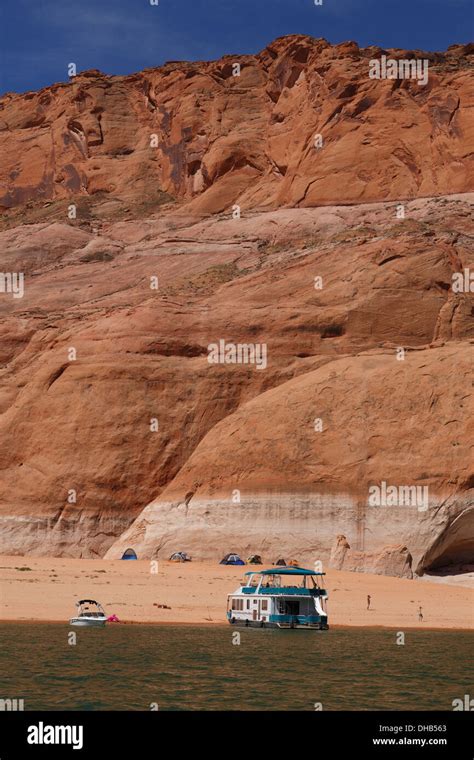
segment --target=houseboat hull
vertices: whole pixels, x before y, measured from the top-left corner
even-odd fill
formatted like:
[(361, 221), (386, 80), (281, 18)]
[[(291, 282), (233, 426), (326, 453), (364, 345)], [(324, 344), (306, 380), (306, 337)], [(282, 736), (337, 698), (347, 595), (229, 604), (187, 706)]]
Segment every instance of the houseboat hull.
[(242, 620), (230, 619), (227, 621), (235, 627), (246, 628), (250, 627), (260, 629), (265, 629), (314, 630), (320, 631), (329, 629), (329, 624), (322, 622), (314, 623), (310, 623), (265, 621)]

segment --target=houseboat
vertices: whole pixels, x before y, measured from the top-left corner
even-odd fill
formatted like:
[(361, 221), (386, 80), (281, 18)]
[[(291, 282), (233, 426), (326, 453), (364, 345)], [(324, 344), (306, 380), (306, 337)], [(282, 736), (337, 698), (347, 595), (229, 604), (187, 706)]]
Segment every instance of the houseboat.
[(258, 627), (327, 630), (329, 626), (326, 608), (327, 594), (322, 585), (322, 577), (326, 574), (298, 567), (275, 567), (267, 570), (246, 572), (243, 584), (233, 593), (228, 595), (227, 614), (228, 621), (231, 625)]

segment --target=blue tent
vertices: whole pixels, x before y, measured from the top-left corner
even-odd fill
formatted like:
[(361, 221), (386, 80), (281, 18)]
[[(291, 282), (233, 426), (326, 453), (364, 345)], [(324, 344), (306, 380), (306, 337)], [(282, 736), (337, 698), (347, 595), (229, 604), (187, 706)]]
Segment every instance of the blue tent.
[(126, 550), (122, 556), (121, 560), (137, 560), (137, 556), (134, 550), (130, 548)]

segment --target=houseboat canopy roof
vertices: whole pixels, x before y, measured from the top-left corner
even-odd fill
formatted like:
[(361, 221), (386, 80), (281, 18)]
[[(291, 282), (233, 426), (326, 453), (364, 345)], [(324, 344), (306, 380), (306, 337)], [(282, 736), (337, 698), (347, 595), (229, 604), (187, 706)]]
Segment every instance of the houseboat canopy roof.
[(317, 572), (307, 569), (296, 567), (286, 567), (282, 567), (274, 568), (267, 570), (246, 572), (245, 575), (252, 575), (256, 574), (267, 575), (289, 575), (318, 576), (322, 576), (326, 574), (322, 572)]

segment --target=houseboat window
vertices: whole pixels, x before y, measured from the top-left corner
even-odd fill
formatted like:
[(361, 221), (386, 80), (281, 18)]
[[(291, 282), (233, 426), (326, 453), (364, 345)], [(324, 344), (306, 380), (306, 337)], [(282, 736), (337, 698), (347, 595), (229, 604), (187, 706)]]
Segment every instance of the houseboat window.
[(268, 601), (266, 600), (262, 600), (261, 605), (261, 609), (266, 611), (268, 608)]
[(246, 601), (246, 605), (248, 611), (250, 608), (250, 600), (248, 599)]

